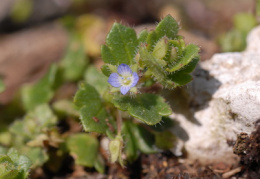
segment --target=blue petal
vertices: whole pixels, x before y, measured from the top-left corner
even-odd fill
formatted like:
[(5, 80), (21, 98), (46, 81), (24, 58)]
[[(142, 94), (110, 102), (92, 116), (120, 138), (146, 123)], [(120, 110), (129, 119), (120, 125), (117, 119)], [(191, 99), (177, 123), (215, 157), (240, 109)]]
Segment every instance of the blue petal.
[(120, 88), (120, 92), (124, 95), (129, 91), (131, 87), (129, 86), (123, 86)]
[(137, 82), (138, 84), (139, 78), (139, 77), (137, 73), (135, 72), (133, 72), (132, 77), (133, 77), (131, 86), (129, 87), (133, 87), (136, 86)]
[(131, 75), (132, 74), (132, 70), (131, 69), (128, 65), (124, 64), (120, 64), (118, 67), (118, 69), (117, 69), (119, 74), (123, 75), (123, 76), (127, 75)]
[(120, 81), (121, 77), (116, 73), (113, 73), (109, 76), (108, 81), (113, 87), (120, 87), (121, 86), (121, 82), (120, 84), (121, 80)]

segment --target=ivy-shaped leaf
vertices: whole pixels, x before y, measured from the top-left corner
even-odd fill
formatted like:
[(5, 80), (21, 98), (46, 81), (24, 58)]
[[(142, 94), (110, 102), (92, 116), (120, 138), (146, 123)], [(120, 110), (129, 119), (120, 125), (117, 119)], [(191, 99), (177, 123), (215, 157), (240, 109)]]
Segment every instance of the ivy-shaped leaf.
[(132, 28), (124, 26), (118, 23), (114, 23), (113, 27), (112, 28), (107, 36), (106, 43), (106, 45), (103, 45), (101, 49), (102, 57), (102, 58), (106, 64), (107, 63), (114, 65), (118, 65), (123, 63), (129, 65), (133, 64), (134, 62), (134, 58), (137, 50), (138, 44), (138, 42), (137, 37), (135, 32)]
[(139, 94), (133, 98), (129, 96), (117, 96), (113, 101), (113, 102), (115, 106), (123, 111), (128, 111), (130, 115), (144, 122), (149, 125), (154, 125), (160, 122), (162, 118), (162, 116), (167, 116), (171, 114), (172, 112), (171, 108), (169, 106), (162, 97), (152, 94)]
[(108, 128), (108, 123), (110, 123), (111, 122), (108, 117), (107, 113), (103, 105), (99, 94), (97, 90), (92, 86), (88, 84), (81, 84), (79, 89), (76, 94), (74, 98), (74, 103), (78, 108), (80, 112), (80, 119), (83, 126), (84, 130), (88, 132), (92, 132), (105, 133)]
[(69, 150), (71, 155), (74, 157), (76, 164), (88, 167), (93, 167), (97, 159), (98, 155), (98, 145), (99, 147), (98, 141), (96, 138), (84, 133), (80, 133), (82, 134), (75, 134), (69, 137), (66, 142), (67, 147)]

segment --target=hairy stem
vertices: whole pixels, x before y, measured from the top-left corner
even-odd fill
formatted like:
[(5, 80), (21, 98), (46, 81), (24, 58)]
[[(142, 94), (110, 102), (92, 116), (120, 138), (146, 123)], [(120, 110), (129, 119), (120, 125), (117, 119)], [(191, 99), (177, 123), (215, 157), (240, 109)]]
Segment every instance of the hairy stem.
[(122, 119), (121, 115), (121, 111), (119, 110), (117, 110), (117, 133), (120, 137), (121, 133)]

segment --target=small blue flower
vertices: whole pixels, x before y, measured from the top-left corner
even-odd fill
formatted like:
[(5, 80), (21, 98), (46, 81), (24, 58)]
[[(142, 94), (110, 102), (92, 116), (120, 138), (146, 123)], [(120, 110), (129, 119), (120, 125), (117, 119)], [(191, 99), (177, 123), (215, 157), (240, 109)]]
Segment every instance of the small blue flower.
[(112, 86), (118, 88), (120, 87), (120, 91), (124, 96), (132, 87), (136, 86), (137, 83), (139, 79), (138, 75), (136, 72), (132, 72), (131, 68), (128, 65), (124, 64), (120, 64), (117, 69), (118, 73), (113, 73), (109, 76), (108, 81)]

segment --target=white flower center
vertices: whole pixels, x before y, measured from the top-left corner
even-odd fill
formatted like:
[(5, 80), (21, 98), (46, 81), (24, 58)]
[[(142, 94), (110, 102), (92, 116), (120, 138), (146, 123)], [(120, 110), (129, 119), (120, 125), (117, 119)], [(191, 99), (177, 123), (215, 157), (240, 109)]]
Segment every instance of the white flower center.
[(122, 84), (127, 86), (128, 85), (132, 83), (132, 81), (131, 76), (123, 76), (125, 77), (121, 77), (122, 81)]

